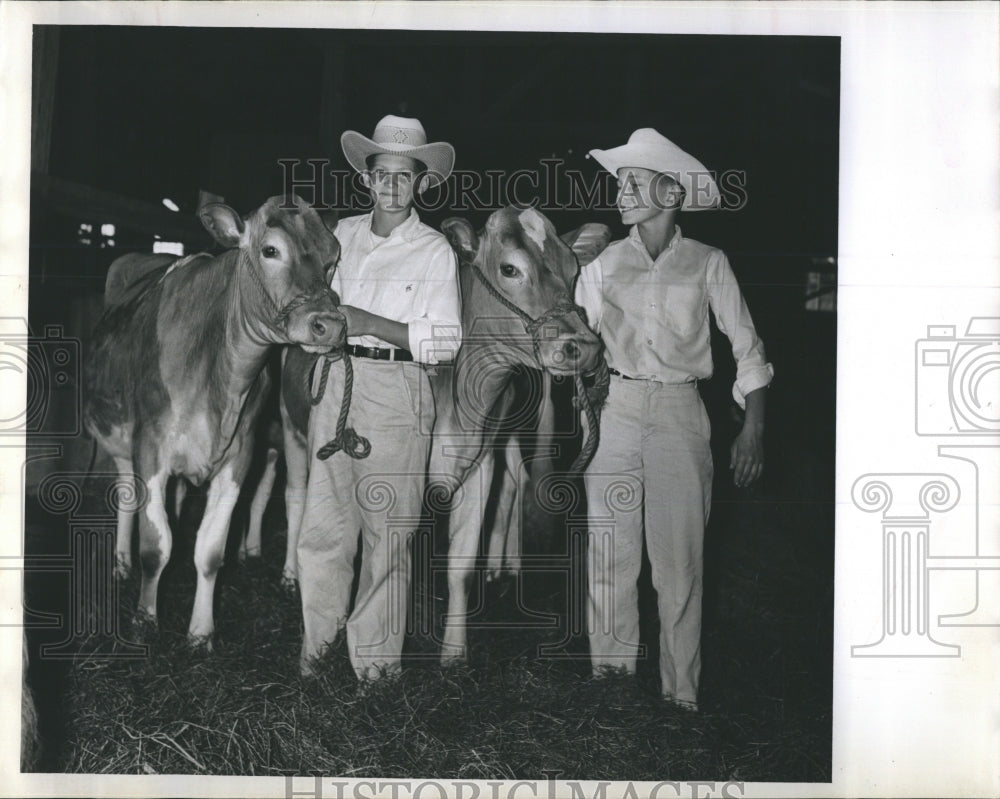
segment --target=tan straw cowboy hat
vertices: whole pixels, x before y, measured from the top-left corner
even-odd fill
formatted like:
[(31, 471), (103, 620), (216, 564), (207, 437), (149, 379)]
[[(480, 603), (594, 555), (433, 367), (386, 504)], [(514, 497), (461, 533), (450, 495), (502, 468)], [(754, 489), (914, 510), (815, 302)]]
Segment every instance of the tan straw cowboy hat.
[(623, 167), (634, 167), (643, 168), (667, 175), (680, 183), (685, 190), (685, 198), (681, 210), (706, 210), (718, 207), (722, 200), (714, 177), (701, 162), (677, 146), (653, 128), (642, 128), (632, 133), (627, 144), (607, 150), (593, 149), (588, 154), (614, 175)]
[(451, 144), (444, 142), (427, 143), (427, 136), (421, 123), (417, 119), (386, 115), (378, 123), (371, 139), (355, 131), (346, 131), (342, 134), (341, 143), (344, 154), (351, 166), (360, 173), (367, 170), (366, 158), (376, 154), (386, 154), (401, 155), (420, 160), (427, 166), (429, 183), (431, 187), (443, 181), (452, 173), (455, 157), (455, 151)]

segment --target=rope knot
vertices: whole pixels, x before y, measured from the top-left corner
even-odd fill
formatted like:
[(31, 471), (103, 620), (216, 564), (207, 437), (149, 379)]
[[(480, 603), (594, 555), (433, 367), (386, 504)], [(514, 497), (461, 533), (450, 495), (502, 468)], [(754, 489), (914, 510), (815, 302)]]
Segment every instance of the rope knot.
[(369, 457), (371, 450), (371, 442), (351, 428), (346, 426), (351, 400), (353, 384), (353, 369), (350, 357), (343, 351), (324, 354), (319, 387), (317, 393), (310, 398), (312, 405), (317, 405), (324, 396), (331, 364), (342, 359), (344, 363), (345, 373), (344, 390), (334, 438), (317, 450), (317, 459), (326, 460), (337, 452), (344, 451), (350, 458), (363, 459)]

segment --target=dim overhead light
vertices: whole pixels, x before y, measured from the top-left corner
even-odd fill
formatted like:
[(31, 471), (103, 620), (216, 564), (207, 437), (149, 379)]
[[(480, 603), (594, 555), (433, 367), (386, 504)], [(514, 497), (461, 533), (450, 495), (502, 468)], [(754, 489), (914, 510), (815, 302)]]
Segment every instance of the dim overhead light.
[(162, 203), (165, 207), (171, 211), (176, 212), (180, 210), (178, 205), (174, 201), (169, 198), (163, 198)]
[(176, 255), (180, 257), (184, 255), (184, 245), (180, 242), (158, 241), (154, 241), (153, 246), (153, 253), (160, 253)]

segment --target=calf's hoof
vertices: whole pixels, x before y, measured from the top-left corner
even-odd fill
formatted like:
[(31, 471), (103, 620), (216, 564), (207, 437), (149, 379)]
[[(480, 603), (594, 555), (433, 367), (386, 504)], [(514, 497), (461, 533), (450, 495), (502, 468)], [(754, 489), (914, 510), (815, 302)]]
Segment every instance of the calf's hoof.
[(467, 658), (466, 647), (461, 645), (447, 644), (442, 645), (440, 662), (443, 667), (464, 664)]
[(211, 653), (213, 650), (212, 634), (197, 634), (189, 632), (187, 639), (189, 648), (195, 652)]
[(137, 643), (145, 643), (151, 641), (155, 636), (158, 630), (158, 625), (156, 615), (149, 613), (145, 608), (137, 607), (131, 615), (126, 633), (126, 638), (131, 641)]
[(115, 578), (122, 580), (128, 579), (131, 574), (131, 561), (130, 557), (124, 556), (120, 553), (116, 555), (114, 571)]

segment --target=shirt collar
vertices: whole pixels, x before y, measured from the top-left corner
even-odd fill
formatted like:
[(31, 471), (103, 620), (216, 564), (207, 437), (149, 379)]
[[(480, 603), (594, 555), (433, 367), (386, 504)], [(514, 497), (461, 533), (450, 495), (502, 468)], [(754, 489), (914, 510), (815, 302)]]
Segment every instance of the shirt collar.
[[(649, 255), (638, 231), (638, 225), (634, 225), (630, 228), (629, 235), (629, 241), (644, 254)], [(672, 250), (675, 245), (682, 237), (681, 229), (679, 225), (675, 225), (675, 231), (670, 241), (665, 249), (661, 252), (660, 257)]]
[[(400, 224), (392, 230), (388, 236), (383, 238), (389, 239), (399, 236), (408, 242), (412, 241), (418, 232), (420, 221), (419, 215), (415, 208), (411, 207), (410, 216)], [(367, 229), (371, 232), (371, 227), (373, 216), (373, 211), (367, 214), (366, 225)]]

